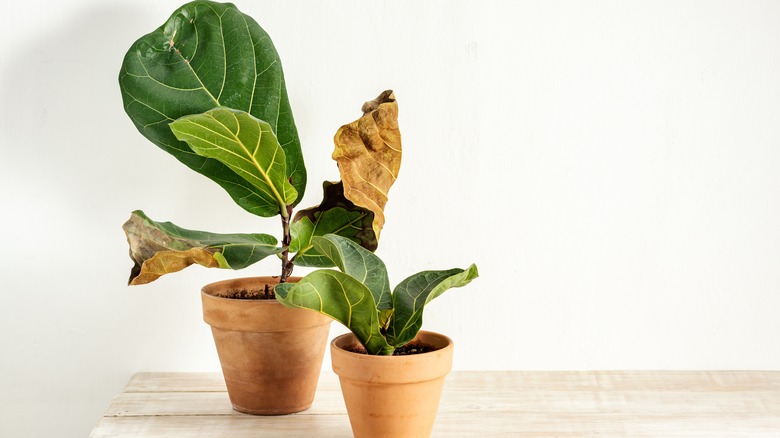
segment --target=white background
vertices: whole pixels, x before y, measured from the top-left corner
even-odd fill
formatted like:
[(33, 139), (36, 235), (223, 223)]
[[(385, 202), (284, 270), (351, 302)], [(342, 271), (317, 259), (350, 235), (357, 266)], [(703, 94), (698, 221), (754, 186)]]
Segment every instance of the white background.
[[(391, 194), (379, 255), (386, 259), (393, 283), (418, 270), (478, 264), (482, 276), (466, 288), (447, 293), (427, 310), (425, 328), (448, 334), (456, 340), (455, 369), (780, 369), (780, 3), (771, 1), (733, 2), (490, 2), (305, 2), (237, 0), (238, 6), (267, 28), (280, 53), (311, 179), (302, 206), (317, 204), (322, 180), (339, 178), (330, 156), (335, 129), (359, 116), (361, 104), (391, 87), (399, 100), (405, 162)], [(131, 265), (121, 227), (133, 209), (143, 209), (153, 218), (213, 232), (279, 232), (277, 221), (248, 216), (217, 186), (183, 166), (139, 135), (123, 111), (117, 80), (123, 55), (135, 39), (161, 25), (180, 2), (155, 0), (15, 2), (3, 0), (0, 21), (0, 227), (2, 231), (0, 329), (0, 437), (85, 437), (113, 397), (137, 371), (216, 371), (218, 363), (208, 327), (201, 321), (199, 288), (206, 283), (238, 275), (277, 273), (275, 259), (238, 273), (193, 267), (144, 287), (124, 286)]]

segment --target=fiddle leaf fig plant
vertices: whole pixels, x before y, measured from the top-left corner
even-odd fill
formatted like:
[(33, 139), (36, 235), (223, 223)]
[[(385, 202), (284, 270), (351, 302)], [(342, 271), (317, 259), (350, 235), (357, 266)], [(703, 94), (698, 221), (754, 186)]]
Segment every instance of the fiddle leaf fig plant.
[(161, 27), (135, 41), (125, 56), (119, 78), (125, 111), (143, 136), (190, 168), (218, 183), (241, 208), (256, 216), (281, 218), (281, 240), (266, 234), (221, 234), (185, 229), (168, 222), (156, 222), (138, 209), (124, 225), (133, 262), (129, 284), (143, 284), (191, 265), (239, 270), (273, 254), (281, 259), (280, 283), (284, 283), (296, 265), (318, 267), (334, 266), (312, 242), (316, 237), (331, 233), (340, 235), (371, 251), (376, 249), (383, 224), (387, 193), (400, 172), (401, 143), (397, 120), (398, 105), (391, 89), (363, 105), (363, 116), (337, 130), (333, 159), (337, 162), (342, 182), (324, 182), (322, 203), (293, 214), (304, 193), (307, 180), (300, 142), (291, 109), (279, 56), (268, 34), (254, 20), (229, 3), (196, 0), (179, 7)]
[(294, 284), (287, 283), (276, 286), (276, 299), (286, 306), (315, 310), (344, 324), (365, 348), (368, 354), (379, 355), (392, 355), (395, 350), (413, 340), (422, 326), (423, 311), (425, 306), (448, 289), (464, 286), (479, 275), (474, 263), (466, 269), (454, 269), (438, 271), (423, 271), (406, 278), (391, 291), (386, 267), (379, 257), (345, 237), (333, 234), (323, 236), (312, 238), (312, 246), (340, 270), (322, 269), (313, 271)]

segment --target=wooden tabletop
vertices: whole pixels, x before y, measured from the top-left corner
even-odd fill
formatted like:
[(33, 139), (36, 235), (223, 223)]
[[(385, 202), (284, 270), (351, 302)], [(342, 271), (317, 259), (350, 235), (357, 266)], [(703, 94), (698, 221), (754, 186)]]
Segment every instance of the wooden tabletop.
[[(433, 437), (535, 437), (540, 436), (713, 437), (780, 437), (780, 371), (598, 371), (576, 372), (473, 372), (459, 371), (448, 375), (433, 433)], [(114, 437), (351, 437), (351, 431), (336, 376), (331, 373), (323, 373), (313, 406), (305, 412), (285, 416), (265, 417), (242, 414), (232, 410), (221, 375), (217, 373), (139, 373), (132, 377), (123, 392), (117, 396), (91, 433), (91, 438)]]

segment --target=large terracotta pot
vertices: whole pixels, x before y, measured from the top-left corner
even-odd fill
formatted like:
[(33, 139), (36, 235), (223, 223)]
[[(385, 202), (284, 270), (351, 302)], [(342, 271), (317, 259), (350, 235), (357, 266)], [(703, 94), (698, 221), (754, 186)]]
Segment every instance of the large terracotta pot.
[(254, 300), (223, 298), (230, 290), (262, 290), (265, 286), (278, 284), (278, 279), (270, 276), (229, 280), (209, 284), (201, 290), (204, 319), (211, 327), (230, 399), (234, 409), (241, 412), (260, 415), (277, 415), (298, 412), (309, 408), (313, 402), (328, 336), (331, 319), (311, 310), (288, 308), (273, 300)]
[(418, 335), (418, 340), (436, 347), (437, 351), (407, 356), (377, 356), (354, 353), (346, 350), (358, 342), (352, 334), (341, 335), (331, 342), (332, 368), (339, 378), (353, 433), (356, 438), (380, 438), (384, 437), (405, 438), (430, 437), (439, 403), (445, 377), (451, 371), (453, 348), (452, 339), (436, 333), (421, 331)]

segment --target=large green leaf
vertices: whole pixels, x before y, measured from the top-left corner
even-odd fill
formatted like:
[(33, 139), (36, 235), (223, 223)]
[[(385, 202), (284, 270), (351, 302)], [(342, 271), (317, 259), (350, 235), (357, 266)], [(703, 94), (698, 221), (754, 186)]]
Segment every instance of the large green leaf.
[(380, 311), (390, 309), (392, 305), (388, 275), (385, 265), (379, 257), (347, 238), (333, 234), (320, 237), (313, 237), (312, 243), (316, 250), (325, 256), (344, 273), (364, 284), (371, 292), (377, 307)]
[(287, 206), (293, 203), (297, 195), (296, 191), (286, 178), (284, 152), (279, 145), (268, 123), (255, 118), (246, 112), (223, 108), (215, 108), (204, 113), (185, 116), (173, 122), (170, 127), (178, 139), (187, 142), (193, 151), (200, 155), (218, 160), (251, 184), (255, 189), (256, 196), (264, 202), (264, 216), (279, 214), (287, 215)]
[(318, 270), (309, 274), (295, 284), (285, 283), (277, 285), (274, 290), (277, 300), (286, 306), (311, 309), (326, 315), (342, 323), (354, 333), (356, 337), (364, 346), (369, 354), (391, 354), (393, 350), (387, 343), (382, 333), (379, 318), (379, 313), (371, 292), (367, 287), (354, 278), (344, 273), (332, 270)]
[(290, 251), (295, 254), (294, 261), (296, 265), (314, 267), (333, 267), (333, 263), (326, 257), (317, 251), (311, 243), (313, 237), (334, 234), (347, 237), (358, 243), (363, 247), (372, 251), (377, 248), (377, 240), (372, 227), (373, 219), (373, 213), (366, 209), (356, 206), (344, 197), (342, 182), (335, 183), (326, 181), (323, 184), (323, 201), (318, 205), (309, 209), (301, 210), (296, 214), (290, 229), (292, 237)]
[(283, 249), (277, 246), (277, 240), (273, 236), (262, 234), (220, 234), (184, 229), (169, 222), (156, 222), (147, 217), (142, 211), (134, 211), (123, 227), (130, 247), (130, 255), (135, 263), (128, 284), (135, 285), (148, 283), (165, 274), (178, 271), (194, 263), (204, 266), (234, 269), (242, 269), (270, 255), (280, 253)]
[(333, 263), (325, 256), (315, 249), (311, 242), (314, 237), (332, 233), (350, 236), (360, 232), (360, 225), (366, 217), (366, 213), (355, 211), (348, 211), (342, 208), (334, 208), (326, 211), (317, 213), (314, 223), (309, 217), (304, 217), (290, 226), (292, 238), (290, 245), (290, 251), (296, 254), (293, 260), (295, 265), (311, 267), (333, 267)]
[(465, 270), (461, 269), (454, 269), (443, 271), (424, 271), (413, 275), (401, 282), (393, 291), (393, 312), (388, 325), (386, 334), (388, 343), (395, 347), (399, 347), (414, 339), (422, 325), (422, 319), (424, 306), (450, 288), (462, 287), (478, 276), (477, 267), (473, 264)]
[(306, 174), (298, 136), (288, 98), (280, 59), (267, 33), (250, 17), (242, 13), (232, 4), (198, 0), (186, 4), (176, 11), (161, 27), (137, 40), (126, 54), (119, 77), (119, 82), (126, 112), (144, 136), (191, 168), (220, 184), (241, 207), (254, 214), (266, 215), (265, 203), (242, 177), (216, 160), (196, 155), (185, 143), (178, 140), (169, 129), (168, 124), (183, 116), (202, 113), (210, 109), (221, 106), (245, 111), (269, 123), (285, 153), (287, 177), (298, 192), (298, 200), (302, 199), (306, 183)]

